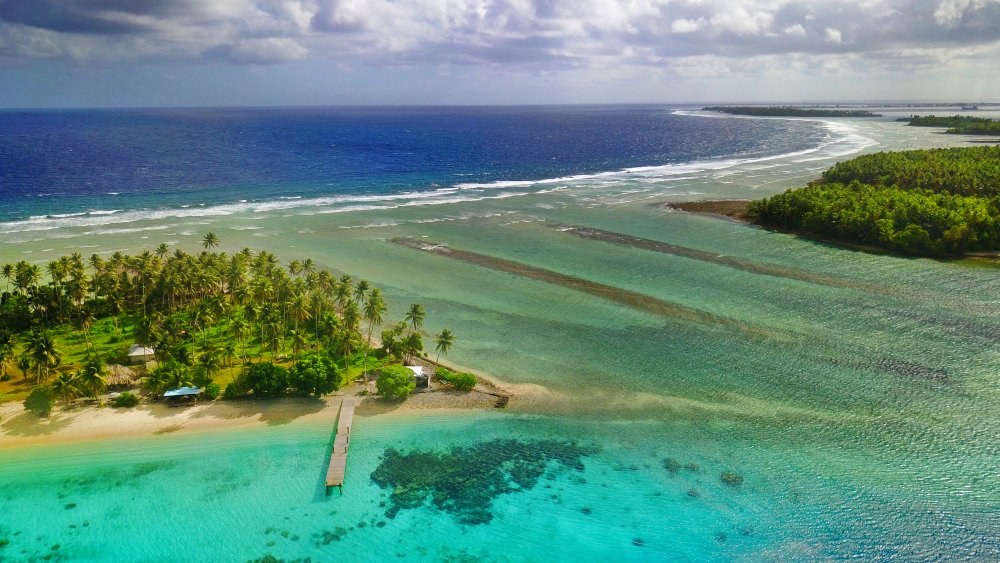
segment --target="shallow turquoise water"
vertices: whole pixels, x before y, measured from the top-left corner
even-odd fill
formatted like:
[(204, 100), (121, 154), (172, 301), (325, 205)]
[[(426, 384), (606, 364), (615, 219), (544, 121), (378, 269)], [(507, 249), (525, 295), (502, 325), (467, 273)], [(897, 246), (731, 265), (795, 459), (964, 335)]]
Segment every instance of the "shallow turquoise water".
[[(369, 416), (356, 419), (344, 496), (324, 497), (320, 488), (331, 428), (303, 422), (252, 430), (2, 451), (0, 494), (6, 510), (0, 519), (1, 557), (19, 561), (51, 555), (76, 560), (248, 560), (269, 553), (281, 558), (325, 560), (653, 560), (1000, 559), (1000, 385), (1000, 278), (994, 270), (852, 252), (711, 218), (666, 211), (652, 203), (712, 196), (755, 197), (795, 185), (841, 157), (832, 147), (809, 155), (652, 178), (629, 176), (572, 182), (519, 196), (456, 203), (322, 213), (282, 212), (139, 222), (127, 233), (64, 229), (4, 245), (4, 254), (41, 259), (64, 252), (151, 248), (164, 240), (195, 248), (199, 233), (214, 229), (233, 250), (247, 245), (272, 250), (284, 258), (313, 257), (319, 265), (370, 279), (386, 290), (394, 316), (415, 300), (429, 310), (428, 329), (451, 328), (459, 340), (448, 359), (514, 383), (544, 384), (554, 395), (513, 403), (506, 412)], [(579, 470), (551, 463), (536, 487), (492, 498), (490, 523), (464, 526), (455, 515), (429, 505), (387, 517), (389, 496), (369, 478), (386, 450), (447, 452), (451, 447), (480, 447), (502, 438), (530, 444), (553, 438), (593, 449)], [(410, 237), (573, 276), (715, 315), (721, 322), (707, 323), (628, 307), (563, 286), (502, 272), (393, 244), (396, 237)], [(705, 251), (760, 266), (792, 268), (802, 276), (761, 275), (710, 262), (576, 237), (553, 225), (583, 225)], [(857, 125), (870, 150), (949, 142), (936, 136), (890, 124)], [(745, 483), (734, 488), (719, 481), (722, 471), (739, 472)], [(674, 473), (664, 463), (669, 458), (682, 465)]]

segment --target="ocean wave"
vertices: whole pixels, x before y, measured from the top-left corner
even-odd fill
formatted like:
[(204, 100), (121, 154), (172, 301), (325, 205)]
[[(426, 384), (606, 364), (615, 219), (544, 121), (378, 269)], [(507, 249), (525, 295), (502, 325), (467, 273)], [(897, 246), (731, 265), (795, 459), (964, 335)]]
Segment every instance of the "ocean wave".
[[(0, 235), (74, 228), (102, 227), (99, 231), (87, 231), (79, 234), (106, 234), (117, 231), (113, 227), (130, 223), (180, 218), (191, 219), (286, 212), (298, 214), (319, 214), (353, 212), (414, 206), (443, 205), (557, 192), (573, 189), (585, 190), (623, 183), (646, 184), (696, 179), (707, 173), (717, 174), (743, 167), (767, 168), (767, 162), (782, 161), (798, 163), (835, 158), (859, 152), (877, 142), (858, 133), (857, 128), (841, 122), (812, 120), (820, 123), (827, 131), (827, 138), (813, 146), (781, 154), (753, 157), (721, 158), (623, 169), (534, 180), (500, 180), (492, 182), (459, 183), (430, 190), (383, 194), (342, 195), (317, 197), (285, 196), (265, 201), (240, 200), (234, 203), (214, 205), (196, 204), (172, 208), (127, 210), (115, 209), (35, 216), (20, 220), (0, 222)], [(254, 230), (246, 227), (233, 227), (239, 230)]]

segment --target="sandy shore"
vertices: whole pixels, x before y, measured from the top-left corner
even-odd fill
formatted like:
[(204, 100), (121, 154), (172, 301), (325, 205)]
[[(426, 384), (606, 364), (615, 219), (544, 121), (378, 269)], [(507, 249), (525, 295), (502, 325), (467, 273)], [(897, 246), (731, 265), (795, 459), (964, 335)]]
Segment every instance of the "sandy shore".
[[(200, 432), (280, 424), (296, 421), (334, 424), (343, 396), (356, 396), (365, 388), (359, 384), (343, 388), (338, 394), (321, 398), (287, 398), (267, 400), (212, 401), (188, 407), (169, 407), (160, 403), (145, 403), (131, 409), (92, 406), (78, 407), (57, 406), (48, 418), (40, 419), (25, 410), (20, 402), (0, 403), (0, 450), (4, 449), (46, 444), (55, 444), (126, 437), (150, 437), (167, 434)], [(495, 409), (501, 397), (537, 394), (542, 387), (531, 385), (509, 385), (481, 375), (481, 382), (470, 393), (451, 390), (436, 382), (434, 390), (415, 393), (405, 401), (391, 404), (373, 396), (360, 397), (359, 415), (448, 410)]]

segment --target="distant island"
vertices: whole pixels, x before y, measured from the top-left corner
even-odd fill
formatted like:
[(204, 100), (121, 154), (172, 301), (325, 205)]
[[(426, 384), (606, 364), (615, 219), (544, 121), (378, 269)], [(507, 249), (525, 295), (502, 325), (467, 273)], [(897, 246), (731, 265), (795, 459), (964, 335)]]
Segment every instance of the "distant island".
[(881, 117), (881, 115), (865, 110), (810, 109), (787, 106), (711, 106), (702, 108), (703, 111), (713, 111), (737, 115), (780, 117)]
[(906, 122), (909, 126), (924, 127), (947, 127), (945, 133), (953, 134), (988, 135), (1000, 135), (1000, 121), (988, 118), (968, 116), (941, 116), (931, 115), (929, 116), (913, 116), (896, 119), (900, 122)]
[(755, 223), (850, 243), (875, 246), (906, 255), (943, 256), (1000, 250), (1000, 146), (975, 147), (885, 152), (861, 156), (834, 166), (823, 173), (822, 179), (800, 188), (748, 203), (748, 217)]

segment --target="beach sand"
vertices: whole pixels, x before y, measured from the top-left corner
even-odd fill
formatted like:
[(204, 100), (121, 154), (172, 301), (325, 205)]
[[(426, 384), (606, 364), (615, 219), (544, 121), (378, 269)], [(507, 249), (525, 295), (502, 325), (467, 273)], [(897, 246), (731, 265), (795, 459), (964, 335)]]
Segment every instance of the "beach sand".
[(281, 424), (296, 421), (334, 424), (344, 396), (356, 396), (362, 401), (357, 414), (364, 416), (425, 411), (492, 409), (497, 407), (498, 399), (515, 395), (544, 395), (544, 388), (532, 385), (509, 385), (481, 375), (481, 382), (471, 392), (462, 392), (443, 387), (437, 382), (431, 391), (416, 392), (403, 402), (386, 402), (375, 396), (358, 396), (365, 388), (361, 385), (350, 385), (336, 394), (319, 399), (308, 397), (294, 397), (266, 400), (211, 401), (185, 407), (170, 407), (161, 403), (144, 403), (129, 409), (106, 406), (56, 406), (49, 418), (41, 419), (25, 410), (22, 404), (14, 401), (0, 404), (0, 449), (129, 437), (147, 437), (177, 433), (189, 433)]

